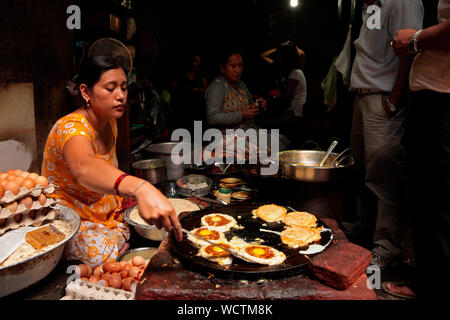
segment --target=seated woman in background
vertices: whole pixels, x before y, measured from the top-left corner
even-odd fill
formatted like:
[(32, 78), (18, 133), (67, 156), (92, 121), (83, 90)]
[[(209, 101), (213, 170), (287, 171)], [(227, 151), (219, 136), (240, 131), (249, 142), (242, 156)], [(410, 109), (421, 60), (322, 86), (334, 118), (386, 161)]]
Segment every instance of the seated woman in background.
[[(276, 117), (267, 117), (259, 121), (260, 126), (266, 128), (279, 128), (281, 133), (285, 134), (291, 141), (292, 144), (297, 145), (302, 142), (303, 138), (302, 128), (304, 130), (303, 111), (303, 107), (306, 101), (307, 91), (307, 86), (305, 77), (301, 69), (304, 59), (304, 52), (294, 45), (289, 42), (281, 45), (279, 48), (270, 50), (261, 55), (265, 60), (274, 65), (278, 75), (278, 86), (273, 101), (276, 109)], [(273, 55), (273, 60), (268, 56)]]
[(243, 72), (243, 59), (241, 54), (235, 50), (226, 50), (223, 54), (220, 64), (220, 70), (222, 75), (214, 79), (209, 86), (205, 93), (207, 112), (207, 122), (210, 127), (216, 127), (220, 129), (235, 128), (256, 128), (255, 124), (253, 120), (259, 113), (259, 106), (265, 109), (266, 103), (264, 99), (259, 98), (255, 101), (244, 83), (240, 80)]
[(42, 173), (52, 183), (58, 186), (55, 196), (61, 200), (61, 204), (70, 207), (78, 213), (82, 220), (80, 229), (66, 246), (66, 259), (81, 261), (93, 267), (116, 259), (119, 253), (124, 247), (130, 235), (128, 227), (123, 221), (122, 210), (123, 197), (135, 197), (143, 219), (159, 228), (174, 229), (178, 240), (182, 238), (181, 229), (177, 216), (172, 206), (162, 193), (147, 181), (127, 174), (118, 169), (116, 151), (117, 129), (116, 120), (122, 116), (126, 107), (128, 85), (125, 69), (120, 62), (109, 56), (98, 55), (90, 58), (83, 64), (78, 78), (79, 88), (84, 106), (58, 120), (51, 130), (46, 143), (43, 156)]

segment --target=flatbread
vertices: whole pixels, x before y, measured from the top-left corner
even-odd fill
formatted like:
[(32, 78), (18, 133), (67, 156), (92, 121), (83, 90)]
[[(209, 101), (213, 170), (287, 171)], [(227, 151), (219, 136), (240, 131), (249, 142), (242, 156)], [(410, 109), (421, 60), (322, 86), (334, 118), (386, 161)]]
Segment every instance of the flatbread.
[(311, 228), (316, 227), (317, 223), (317, 218), (313, 215), (307, 212), (289, 212), (284, 216), (282, 220), (287, 226), (292, 227), (309, 227)]
[(287, 209), (277, 205), (271, 204), (269, 205), (264, 205), (257, 208), (253, 213), (259, 218), (265, 221), (266, 222), (274, 222), (279, 221), (286, 215), (287, 211)]
[(292, 227), (284, 230), (281, 234), (281, 238), (282, 242), (292, 248), (304, 247), (308, 245), (321, 239), (320, 232), (317, 228), (299, 227)]

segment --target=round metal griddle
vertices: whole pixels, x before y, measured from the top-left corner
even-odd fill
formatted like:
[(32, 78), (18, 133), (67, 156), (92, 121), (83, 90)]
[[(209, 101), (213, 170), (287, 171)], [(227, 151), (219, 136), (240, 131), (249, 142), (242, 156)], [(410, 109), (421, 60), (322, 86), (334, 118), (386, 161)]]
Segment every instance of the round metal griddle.
[[(254, 219), (251, 211), (265, 204), (259, 203), (247, 203), (227, 206), (193, 212), (180, 219), (180, 222), (185, 229), (192, 230), (201, 226), (201, 218), (205, 215), (213, 213), (221, 213), (229, 215), (235, 218), (239, 225), (243, 226), (245, 229), (232, 229), (224, 234), (229, 241), (232, 237), (236, 236), (248, 242), (253, 242), (257, 238), (265, 240), (260, 244), (270, 246), (282, 252), (286, 255), (286, 259), (283, 264), (271, 266), (246, 262), (234, 256), (232, 265), (227, 266), (223, 266), (205, 259), (197, 255), (199, 250), (188, 239), (184, 233), (182, 242), (177, 242), (172, 234), (170, 238), (170, 246), (172, 251), (185, 263), (200, 271), (204, 271), (212, 273), (216, 276), (230, 276), (234, 278), (242, 278), (246, 279), (257, 278), (277, 278), (289, 276), (303, 271), (309, 262), (309, 257), (299, 253), (300, 248), (293, 249), (282, 243), (279, 235), (272, 233), (259, 231), (259, 228), (281, 232), (285, 227), (284, 223), (280, 222), (270, 223), (265, 222), (259, 219)], [(320, 244), (325, 245), (328, 243), (332, 235), (330, 231), (325, 231), (321, 233)], [(325, 224), (318, 219), (318, 225), (327, 228)], [(293, 211), (288, 209), (288, 212)]]

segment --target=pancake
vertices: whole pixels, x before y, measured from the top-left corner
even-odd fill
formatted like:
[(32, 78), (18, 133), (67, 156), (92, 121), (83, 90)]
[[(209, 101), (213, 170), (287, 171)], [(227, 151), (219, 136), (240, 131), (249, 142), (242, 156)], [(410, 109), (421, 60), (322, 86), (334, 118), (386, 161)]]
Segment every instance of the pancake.
[(286, 215), (287, 211), (284, 207), (279, 206), (277, 205), (272, 204), (268, 205), (265, 205), (261, 206), (252, 212), (256, 215), (256, 216), (266, 222), (274, 222), (279, 221)]
[(237, 221), (231, 216), (224, 214), (217, 213), (213, 213), (203, 216), (201, 219), (201, 223), (202, 225), (221, 232), (225, 232), (230, 230), (232, 228), (237, 225)]
[(249, 198), (250, 198), (250, 194), (248, 192), (244, 191), (238, 191), (233, 193), (232, 192), (231, 196), (236, 199), (241, 200), (245, 200)]
[(238, 178), (222, 178), (224, 179), (220, 179), (220, 183), (221, 182), (225, 184), (235, 184), (242, 183), (242, 180)]
[(289, 212), (284, 217), (282, 221), (288, 226), (291, 227), (308, 227), (312, 228), (317, 226), (317, 220), (315, 216), (309, 213), (305, 212)]
[[(220, 265), (228, 265), (232, 263), (233, 259), (232, 255), (228, 252), (224, 250), (223, 249), (213, 245), (207, 245), (209, 246), (204, 246), (199, 249), (199, 256), (200, 256), (210, 261), (218, 263)], [(232, 248), (231, 244), (230, 244), (226, 242), (219, 242), (218, 245), (227, 249)]]
[(287, 259), (284, 253), (273, 248), (272, 247), (254, 244), (249, 244), (244, 246), (240, 250), (240, 254), (246, 259), (251, 262), (260, 264), (269, 265), (278, 265), (282, 263)]
[(321, 239), (320, 231), (314, 228), (302, 227), (292, 227), (284, 230), (281, 234), (281, 238), (282, 242), (292, 248), (304, 247), (308, 245)]
[[(201, 237), (214, 243), (225, 241), (226, 241), (226, 239), (223, 233), (221, 232), (208, 227), (201, 227), (199, 228), (193, 229), (191, 232)], [(190, 241), (195, 245), (199, 247), (211, 245), (209, 243), (198, 238), (192, 235), (188, 234), (187, 238)]]

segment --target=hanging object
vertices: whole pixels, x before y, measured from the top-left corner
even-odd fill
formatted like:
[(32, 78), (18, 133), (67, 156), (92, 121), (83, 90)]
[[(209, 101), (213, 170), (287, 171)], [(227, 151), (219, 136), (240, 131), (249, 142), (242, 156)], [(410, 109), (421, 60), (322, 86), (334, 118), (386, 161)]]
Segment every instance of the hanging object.
[(129, 17), (127, 20), (126, 31), (126, 40), (129, 41), (130, 41), (132, 37), (133, 37), (136, 32), (136, 23), (134, 18), (133, 17)]
[(126, 70), (124, 70), (127, 75), (129, 75), (131, 71), (133, 66), (133, 62), (132, 57), (128, 49), (123, 43), (118, 40), (111, 38), (101, 38), (92, 44), (88, 52), (88, 58), (97, 55), (109, 55), (120, 60)]

